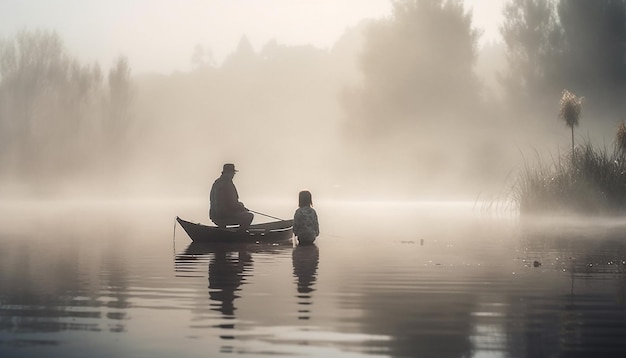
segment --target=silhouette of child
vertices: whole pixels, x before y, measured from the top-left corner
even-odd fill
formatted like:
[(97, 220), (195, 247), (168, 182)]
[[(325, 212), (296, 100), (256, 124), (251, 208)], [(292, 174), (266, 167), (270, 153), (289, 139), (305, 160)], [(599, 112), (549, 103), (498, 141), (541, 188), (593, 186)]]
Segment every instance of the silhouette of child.
[(312, 197), (309, 191), (304, 190), (299, 193), (299, 206), (294, 215), (293, 231), (298, 240), (299, 243), (313, 243), (316, 238), (319, 234), (319, 227), (318, 218), (315, 209), (312, 208)]

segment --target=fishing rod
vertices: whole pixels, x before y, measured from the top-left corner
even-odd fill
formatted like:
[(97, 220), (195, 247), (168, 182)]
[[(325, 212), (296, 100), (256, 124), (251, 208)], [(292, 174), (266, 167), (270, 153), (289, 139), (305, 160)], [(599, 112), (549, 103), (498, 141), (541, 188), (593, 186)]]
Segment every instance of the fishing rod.
[(266, 214), (252, 210), (248, 209), (248, 211), (253, 213), (268, 217), (274, 219), (282, 221), (286, 221), (285, 220), (277, 217)]

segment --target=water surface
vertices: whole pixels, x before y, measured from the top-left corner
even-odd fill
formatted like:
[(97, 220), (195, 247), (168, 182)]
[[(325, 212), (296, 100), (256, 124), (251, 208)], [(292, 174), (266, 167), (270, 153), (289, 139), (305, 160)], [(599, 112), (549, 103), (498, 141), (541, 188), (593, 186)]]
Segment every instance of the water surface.
[[(549, 221), (540, 225), (509, 216), (493, 217), (465, 203), (414, 203), (318, 202), (317, 207), (322, 233), (314, 246), (280, 245), (194, 245), (174, 220), (176, 214), (194, 221), (203, 221), (207, 209), (194, 202), (21, 202), (3, 203), (0, 209), (0, 357), (133, 357), (282, 356), (507, 357), (622, 356), (626, 351), (626, 226), (618, 222)], [(287, 218), (295, 208), (275, 204), (270, 213)]]

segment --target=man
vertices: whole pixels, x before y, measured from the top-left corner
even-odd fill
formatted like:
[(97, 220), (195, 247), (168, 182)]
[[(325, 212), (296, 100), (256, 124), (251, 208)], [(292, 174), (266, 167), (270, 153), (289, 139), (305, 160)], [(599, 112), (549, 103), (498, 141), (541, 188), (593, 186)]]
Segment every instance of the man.
[(245, 208), (244, 204), (240, 202), (236, 188), (232, 180), (237, 171), (233, 163), (228, 163), (223, 165), (222, 175), (213, 183), (210, 194), (210, 206), (209, 215), (211, 220), (219, 227), (224, 228), (228, 225), (239, 225), (239, 231), (244, 231), (248, 229), (253, 219), (253, 214)]

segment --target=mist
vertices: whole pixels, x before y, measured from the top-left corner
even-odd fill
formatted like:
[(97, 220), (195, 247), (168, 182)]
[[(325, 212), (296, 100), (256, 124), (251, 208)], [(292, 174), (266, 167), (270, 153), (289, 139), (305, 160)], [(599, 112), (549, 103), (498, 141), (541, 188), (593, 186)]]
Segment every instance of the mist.
[[(0, 43), (0, 193), (5, 196), (65, 197), (69, 196), (140, 197), (192, 197), (206, 199), (213, 180), (220, 175), (222, 164), (232, 161), (240, 171), (234, 180), (244, 201), (248, 198), (294, 199), (298, 191), (306, 188), (322, 199), (471, 200), (507, 195), (516, 173), (527, 161), (558, 155), (569, 147), (570, 131), (558, 118), (559, 93), (567, 87), (587, 99), (577, 136), (601, 145), (610, 145), (623, 114), (624, 67), (611, 64), (599, 64), (583, 57), (583, 45), (573, 46), (567, 31), (580, 26), (597, 26), (586, 18), (565, 17), (568, 1), (544, 9), (545, 26), (530, 43), (520, 33), (531, 28), (519, 14), (530, 10), (520, 1), (508, 1), (502, 30), (504, 41), (479, 44), (482, 32), (472, 21), (472, 13), (460, 1), (402, 2), (394, 3), (392, 15), (364, 21), (352, 27), (330, 48), (287, 45), (273, 39), (255, 51), (247, 36), (241, 37), (235, 49), (219, 64), (200, 48), (189, 52), (191, 70), (162, 75), (129, 66), (130, 60), (123, 55), (108, 64), (81, 63), (65, 46), (62, 38), (51, 29), (29, 29), (5, 36)], [(578, 56), (564, 72), (557, 71), (565, 53)], [(576, 75), (591, 62), (605, 69)], [(545, 48), (541, 41), (552, 44), (554, 51), (532, 52), (536, 48)]]
[[(90, 357), (168, 357), (242, 355), (377, 356), (588, 356), (625, 351), (626, 317), (626, 218), (626, 0), (390, 0), (387, 9), (378, 0), (154, 1), (84, 2), (0, 4), (14, 23), (31, 8), (40, 25), (5, 34), (0, 26), (0, 357), (13, 356)], [(499, 37), (485, 30), (469, 6), (473, 3), (500, 11)], [(128, 45), (138, 38), (144, 39), (136, 48), (93, 61), (84, 55)], [(95, 13), (112, 31), (91, 37), (98, 25), (88, 23)], [(159, 64), (178, 62), (183, 51), (188, 63), (173, 70), (156, 71)], [(379, 14), (354, 22), (356, 14)], [(335, 33), (331, 45), (318, 42)], [(212, 184), (225, 171), (211, 196)], [(76, 47), (82, 37), (91, 43)]]

